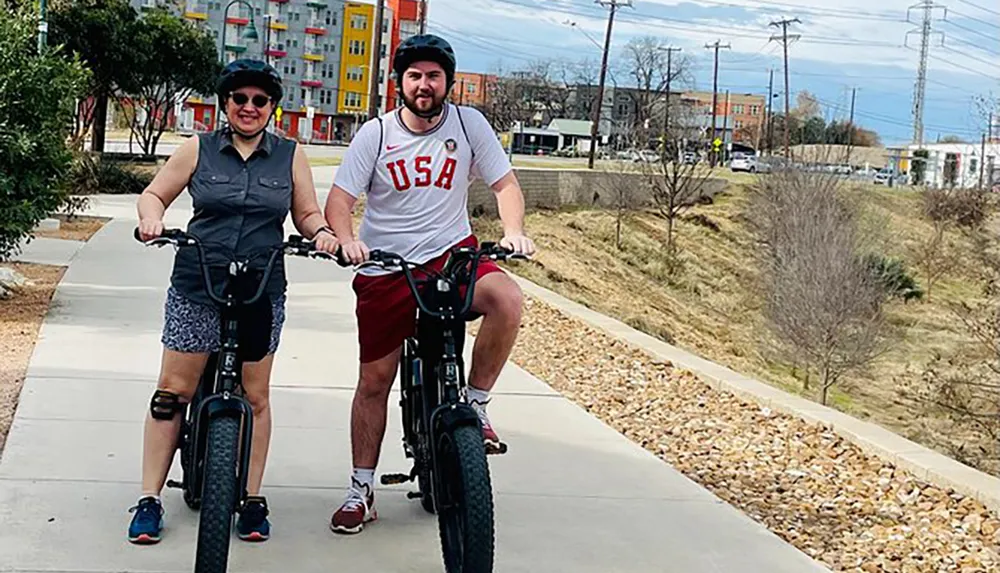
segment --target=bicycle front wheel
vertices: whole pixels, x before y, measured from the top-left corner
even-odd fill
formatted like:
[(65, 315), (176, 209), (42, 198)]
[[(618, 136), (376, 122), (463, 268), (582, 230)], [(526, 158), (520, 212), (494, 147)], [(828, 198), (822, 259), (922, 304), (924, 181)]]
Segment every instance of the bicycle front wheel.
[(205, 468), (195, 564), (195, 573), (221, 573), (227, 570), (228, 556), (238, 484), (238, 456), (240, 421), (238, 417), (220, 416), (210, 420), (205, 451)]
[(494, 520), (494, 506), (489, 468), (481, 432), (475, 426), (460, 426), (439, 436), (438, 457), (443, 493), (439, 500), (438, 522), (445, 566), (447, 573), (491, 573), (493, 569), (495, 543)]

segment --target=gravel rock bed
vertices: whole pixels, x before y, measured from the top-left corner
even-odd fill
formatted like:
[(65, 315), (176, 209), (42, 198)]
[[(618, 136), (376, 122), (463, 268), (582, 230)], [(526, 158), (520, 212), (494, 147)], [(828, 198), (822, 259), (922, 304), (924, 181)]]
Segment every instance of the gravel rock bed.
[[(721, 498), (834, 571), (893, 572), (1000, 572), (1000, 518), (977, 501), (915, 478), (911, 474), (863, 451), (827, 428), (770, 410), (714, 389), (696, 377), (530, 297), (526, 296), (525, 313), (513, 361)], [(469, 325), (473, 335), (479, 322)]]

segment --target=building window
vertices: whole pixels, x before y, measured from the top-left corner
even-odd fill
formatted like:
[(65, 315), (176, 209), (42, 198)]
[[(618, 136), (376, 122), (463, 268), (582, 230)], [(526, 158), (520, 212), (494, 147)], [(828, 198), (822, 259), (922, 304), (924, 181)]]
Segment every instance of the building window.
[(744, 112), (744, 105), (742, 104), (737, 104), (733, 106), (733, 112), (736, 114), (743, 114)]
[(751, 115), (755, 116), (759, 114), (760, 110), (760, 106), (758, 105), (752, 105), (751, 108)]
[(740, 120), (735, 120), (735, 128), (737, 128), (738, 129), (743, 127), (743, 122)]
[(354, 107), (356, 108), (361, 107), (361, 94), (354, 92), (347, 92), (345, 95), (345, 107)]
[(362, 14), (353, 14), (351, 17), (351, 29), (363, 30), (367, 29), (367, 16)]
[(471, 94), (475, 94), (476, 92), (476, 84), (472, 83), (468, 83), (467, 85), (466, 83), (466, 93)]
[(355, 39), (350, 41), (349, 48), (349, 53), (353, 55), (364, 55), (366, 42), (362, 40)]
[(363, 78), (363, 69), (358, 66), (352, 66), (347, 69), (346, 79), (349, 81), (361, 81)]

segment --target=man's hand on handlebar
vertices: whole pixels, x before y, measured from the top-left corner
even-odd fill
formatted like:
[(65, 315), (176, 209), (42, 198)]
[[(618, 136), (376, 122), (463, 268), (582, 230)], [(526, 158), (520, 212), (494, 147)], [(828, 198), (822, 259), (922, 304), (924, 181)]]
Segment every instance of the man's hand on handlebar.
[(359, 240), (354, 240), (342, 243), (341, 247), (344, 257), (348, 259), (353, 265), (358, 265), (368, 260), (370, 254), (370, 250), (365, 243)]
[(502, 247), (512, 250), (516, 254), (529, 256), (535, 253), (535, 246), (532, 240), (523, 234), (510, 234), (504, 236), (499, 243)]
[(138, 229), (138, 237), (141, 241), (146, 242), (161, 236), (164, 230), (164, 225), (162, 220), (150, 219), (144, 219), (139, 222)]

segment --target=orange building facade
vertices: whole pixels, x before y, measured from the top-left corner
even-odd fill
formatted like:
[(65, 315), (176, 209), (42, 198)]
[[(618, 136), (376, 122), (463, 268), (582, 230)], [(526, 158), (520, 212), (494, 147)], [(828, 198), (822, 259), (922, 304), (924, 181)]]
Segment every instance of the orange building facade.
[(463, 72), (456, 72), (455, 82), (450, 93), (450, 101), (457, 104), (478, 107), (483, 107), (486, 103), (490, 87), (497, 81), (497, 77), (493, 75)]

